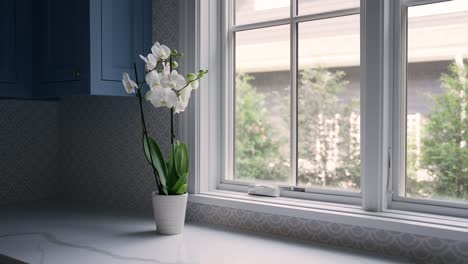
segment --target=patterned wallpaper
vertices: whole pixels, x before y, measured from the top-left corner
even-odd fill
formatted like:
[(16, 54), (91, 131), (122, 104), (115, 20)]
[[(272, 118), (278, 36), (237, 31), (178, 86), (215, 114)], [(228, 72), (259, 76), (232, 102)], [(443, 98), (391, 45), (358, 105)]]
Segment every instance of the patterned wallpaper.
[(153, 18), (153, 40), (158, 41), (171, 47), (176, 47), (178, 43), (177, 41), (178, 23), (178, 0), (152, 0), (153, 6), (152, 12)]
[(0, 205), (55, 197), (58, 180), (57, 168), (58, 132), (58, 103), (54, 101), (1, 100), (0, 103)]
[(272, 234), (276, 236), (296, 239), (304, 241), (312, 241), (334, 246), (363, 250), (389, 256), (403, 257), (412, 263), (437, 264), (468, 264), (468, 242), (462, 242), (431, 237), (391, 231), (387, 231), (361, 226), (357, 226), (292, 217), (255, 212), (247, 210), (231, 208), (202, 204), (189, 203), (187, 209), (187, 221), (243, 230), (251, 232)]
[[(94, 97), (71, 97), (62, 99), (60, 103), (60, 176), (61, 195), (64, 199), (125, 209), (142, 210), (151, 208), (150, 198), (155, 184), (151, 171), (143, 155), (141, 140), (141, 127), (137, 97)], [(145, 102), (146, 121), (151, 136), (157, 140), (166, 154), (169, 150), (168, 138), (170, 137), (168, 119), (170, 114), (168, 109), (157, 109)]]

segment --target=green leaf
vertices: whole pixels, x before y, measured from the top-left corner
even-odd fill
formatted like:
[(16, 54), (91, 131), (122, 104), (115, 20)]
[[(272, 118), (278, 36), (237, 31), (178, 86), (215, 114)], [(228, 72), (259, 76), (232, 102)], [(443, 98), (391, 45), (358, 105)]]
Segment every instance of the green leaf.
[(168, 189), (171, 189), (173, 186), (177, 181), (179, 177), (178, 176), (175, 169), (175, 165), (174, 161), (176, 144), (174, 144), (171, 149), (171, 152), (170, 157), (167, 163), (168, 172), (166, 181)]
[(165, 161), (159, 146), (155, 140), (150, 137), (143, 136), (143, 143), (146, 157), (148, 161), (157, 172), (162, 186), (162, 190), (160, 190), (162, 193), (167, 194), (167, 188), (166, 181), (167, 173), (167, 169)]
[(176, 192), (176, 193), (180, 195), (186, 193), (187, 189), (187, 185), (186, 183), (182, 185)]
[(185, 190), (181, 193), (185, 193), (186, 188), (187, 186), (188, 172), (180, 176), (177, 182), (176, 182), (174, 186), (172, 186), (169, 190), (169, 194), (181, 194), (180, 192), (181, 188), (185, 185)]
[(187, 146), (183, 143), (179, 143), (176, 149), (175, 150), (175, 161), (174, 159), (175, 165), (175, 169), (178, 175), (181, 176), (185, 174), (188, 174), (189, 170), (189, 157), (188, 150)]

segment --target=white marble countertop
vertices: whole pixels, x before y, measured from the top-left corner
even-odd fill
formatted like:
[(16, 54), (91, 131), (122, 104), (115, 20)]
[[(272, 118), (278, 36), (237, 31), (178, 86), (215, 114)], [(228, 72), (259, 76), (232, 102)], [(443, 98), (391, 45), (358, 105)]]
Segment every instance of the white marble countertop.
[(348, 264), (359, 263), (406, 263), (399, 260), (378, 257), (360, 252), (310, 243), (299, 242), (260, 235), (187, 224), (182, 235), (172, 236), (163, 236), (156, 234), (153, 220), (149, 217), (131, 215), (103, 210), (78, 207), (69, 208), (49, 203), (39, 203), (26, 206), (0, 206), (0, 254), (28, 263), (147, 263), (170, 264), (198, 263), (205, 264), (228, 264), (323, 263), (344, 263)]

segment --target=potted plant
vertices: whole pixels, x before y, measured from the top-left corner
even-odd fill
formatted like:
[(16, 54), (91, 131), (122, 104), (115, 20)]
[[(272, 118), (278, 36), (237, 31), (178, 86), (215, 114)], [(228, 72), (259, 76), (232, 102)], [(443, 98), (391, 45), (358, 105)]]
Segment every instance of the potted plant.
[[(142, 125), (142, 143), (145, 156), (152, 169), (156, 183), (157, 189), (152, 195), (152, 200), (154, 216), (158, 233), (163, 234), (178, 234), (182, 232), (184, 223), (187, 200), (187, 181), (189, 174), (189, 154), (187, 145), (176, 139), (174, 128), (174, 115), (183, 112), (188, 104), (192, 90), (196, 90), (199, 85), (199, 80), (209, 71), (201, 70), (197, 73), (188, 73), (185, 78), (177, 72), (178, 64), (176, 60), (182, 58), (183, 54), (174, 49), (170, 49), (166, 46), (156, 42), (147, 56), (139, 56), (145, 63), (145, 80), (139, 83), (136, 65), (134, 65), (135, 81), (131, 80), (128, 73), (123, 73), (123, 84), (127, 93), (135, 93), (138, 98)], [(171, 150), (168, 160), (165, 159), (157, 142), (148, 135), (143, 108), (142, 88), (146, 85), (149, 89), (143, 97), (155, 107), (166, 107), (170, 112), (171, 140)]]

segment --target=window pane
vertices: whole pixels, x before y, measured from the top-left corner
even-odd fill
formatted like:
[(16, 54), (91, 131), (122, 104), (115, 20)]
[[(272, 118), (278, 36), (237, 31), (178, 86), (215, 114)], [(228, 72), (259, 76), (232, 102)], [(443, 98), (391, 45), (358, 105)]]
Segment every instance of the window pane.
[(290, 17), (290, 0), (235, 0), (235, 25), (254, 23)]
[(307, 22), (299, 24), (299, 53), (298, 96), (298, 185), (305, 186), (329, 188), (336, 188), (349, 191), (357, 191), (360, 187), (360, 116), (359, 112), (360, 88), (360, 60), (359, 15), (352, 15), (343, 17)]
[(408, 9), (408, 38), (407, 91), (406, 141), (406, 196), (435, 199), (445, 199), (468, 200), (468, 120), (467, 116), (468, 94), (468, 0), (455, 0), (441, 3), (410, 7)]
[(235, 99), (235, 179), (246, 181), (290, 182), (289, 171), (290, 164), (289, 160), (290, 146), (289, 142), (290, 128), (290, 56), (289, 25), (238, 32), (235, 36), (235, 60), (236, 64)]
[(351, 8), (355, 8), (360, 6), (360, 0), (326, 0), (328, 1), (320, 0), (298, 0), (298, 14), (300, 15), (315, 14), (334, 11), (347, 9)]

